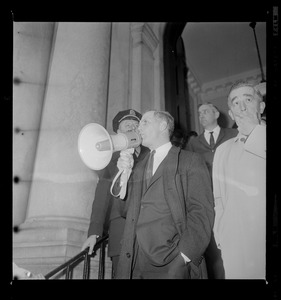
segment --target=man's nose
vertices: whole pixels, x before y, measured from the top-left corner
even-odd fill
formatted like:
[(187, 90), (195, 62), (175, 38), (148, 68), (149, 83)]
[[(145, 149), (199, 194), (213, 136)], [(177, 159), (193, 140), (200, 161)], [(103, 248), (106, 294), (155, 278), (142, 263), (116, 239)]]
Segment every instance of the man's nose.
[(245, 111), (247, 107), (244, 101), (241, 101), (239, 105), (239, 107), (241, 111)]
[(136, 130), (138, 127), (139, 126), (135, 124), (131, 124), (130, 128), (132, 129), (130, 130)]

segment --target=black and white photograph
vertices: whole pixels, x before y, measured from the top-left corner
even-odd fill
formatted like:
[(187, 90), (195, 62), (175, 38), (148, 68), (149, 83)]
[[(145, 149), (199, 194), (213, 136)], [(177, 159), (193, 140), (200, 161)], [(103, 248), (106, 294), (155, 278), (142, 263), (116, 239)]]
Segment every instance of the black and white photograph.
[(280, 34), (275, 22), (278, 18), (278, 7), (273, 6), (269, 16), (268, 11), (256, 18), (212, 21), (188, 18), (182, 21), (94, 21), (29, 20), (14, 17), (12, 28), (12, 236), (11, 286), (22, 280), (118, 280), (155, 279), (194, 280), (186, 285), (189, 290), (193, 283), (198, 287), (202, 283), (257, 282), (270, 291), (267, 299), (277, 299), (278, 271), (273, 258), (277, 256), (278, 242), (278, 208), (275, 178), (270, 180), (266, 156), (268, 143), (267, 122), (271, 131), (279, 129), (271, 127), (270, 114), (267, 121), (267, 110), (276, 101), (277, 71), (276, 37)]

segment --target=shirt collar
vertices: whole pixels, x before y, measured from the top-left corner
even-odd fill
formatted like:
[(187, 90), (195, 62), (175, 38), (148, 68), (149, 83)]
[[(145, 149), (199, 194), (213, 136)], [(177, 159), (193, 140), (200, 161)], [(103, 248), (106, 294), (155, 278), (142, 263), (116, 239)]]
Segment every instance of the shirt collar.
[[(249, 135), (248, 136), (241, 134), (243, 133), (238, 132), (238, 135), (234, 138), (234, 142), (237, 142), (239, 140), (245, 142), (247, 139)], [(263, 122), (262, 121), (260, 125), (262, 126), (266, 126), (266, 123)]]
[(162, 145), (155, 149), (155, 154), (157, 154), (161, 155), (161, 153), (167, 153), (170, 149), (172, 146), (171, 142), (167, 142), (169, 143), (166, 143)]
[(205, 129), (205, 133), (208, 133), (213, 132), (214, 134), (218, 134), (220, 130), (220, 126), (218, 124), (213, 130), (209, 130)]

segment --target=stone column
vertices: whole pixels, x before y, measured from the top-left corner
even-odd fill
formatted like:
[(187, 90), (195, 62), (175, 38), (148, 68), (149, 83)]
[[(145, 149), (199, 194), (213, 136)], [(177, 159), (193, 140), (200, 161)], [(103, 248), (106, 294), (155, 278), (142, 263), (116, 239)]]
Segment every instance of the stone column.
[[(157, 52), (155, 56), (155, 51), (159, 43), (159, 41), (152, 29), (147, 23), (132, 23), (131, 26), (132, 43), (131, 70), (131, 107), (140, 112), (144, 112), (150, 109), (155, 108), (155, 104), (159, 107), (159, 99), (155, 102), (155, 87), (158, 87), (158, 74), (159, 68), (158, 63), (159, 57)], [(157, 82), (155, 85), (155, 78)]]
[(39, 271), (45, 270), (45, 273), (57, 265), (77, 254), (80, 250), (86, 236), (97, 179), (97, 174), (84, 165), (79, 155), (77, 147), (78, 135), (83, 126), (91, 122), (99, 123), (104, 127), (106, 122), (109, 61), (109, 52), (111, 23), (58, 23), (55, 38), (46, 91), (35, 164), (26, 220), (14, 240), (14, 255), (32, 269), (36, 271), (36, 265), (40, 266)]
[(47, 77), (54, 29), (54, 23), (31, 23), (15, 22), (13, 27), (14, 31), (13, 40), (13, 128), (13, 226), (17, 226), (24, 222), (26, 216), (26, 212), (31, 183), (39, 130)]
[(154, 44), (156, 45), (152, 48), (154, 60), (154, 108), (160, 110), (165, 110), (165, 98), (164, 77), (164, 73), (163, 50), (163, 36), (166, 23), (162, 22), (158, 22), (160, 23), (153, 23), (153, 31), (155, 35), (154, 39), (153, 34), (151, 39), (155, 41), (152, 45)]
[(131, 107), (129, 103), (129, 82), (130, 50), (130, 45), (129, 41), (130, 35), (130, 23), (124, 22), (117, 22), (112, 24), (111, 54), (110, 61), (110, 71), (109, 88), (108, 103), (107, 120), (107, 124), (106, 129), (110, 134), (114, 134), (112, 126), (112, 121), (113, 119), (119, 111), (125, 110)]

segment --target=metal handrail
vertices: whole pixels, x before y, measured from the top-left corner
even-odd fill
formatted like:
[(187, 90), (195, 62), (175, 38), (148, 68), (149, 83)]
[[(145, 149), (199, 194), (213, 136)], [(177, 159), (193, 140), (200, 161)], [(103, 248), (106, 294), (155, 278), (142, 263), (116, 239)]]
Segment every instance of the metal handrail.
[(96, 243), (91, 254), (87, 253), (89, 252), (89, 247), (88, 247), (64, 263), (48, 273), (44, 276), (47, 280), (54, 276), (54, 275), (64, 271), (65, 269), (66, 271), (66, 279), (71, 279), (73, 270), (76, 265), (83, 260), (84, 260), (83, 276), (83, 279), (89, 279), (90, 269), (90, 257), (93, 257), (96, 253), (96, 252), (101, 246), (100, 253), (99, 266), (99, 270), (98, 279), (104, 279), (104, 273), (105, 255), (105, 251), (106, 243), (108, 239), (108, 234), (100, 238)]

